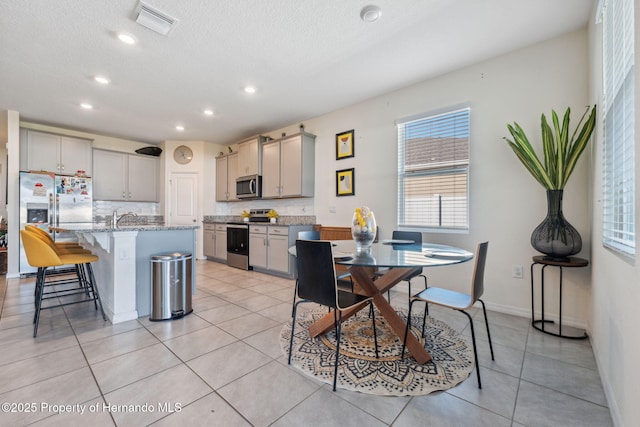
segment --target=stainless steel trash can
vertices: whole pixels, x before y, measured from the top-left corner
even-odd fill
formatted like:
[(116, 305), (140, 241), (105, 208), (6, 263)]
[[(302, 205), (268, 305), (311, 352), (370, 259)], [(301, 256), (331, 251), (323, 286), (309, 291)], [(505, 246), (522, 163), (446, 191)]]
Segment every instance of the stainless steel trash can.
[(188, 253), (175, 252), (155, 255), (151, 257), (152, 278), (151, 301), (151, 312), (148, 320), (154, 321), (167, 320), (180, 318), (192, 312), (192, 254)]

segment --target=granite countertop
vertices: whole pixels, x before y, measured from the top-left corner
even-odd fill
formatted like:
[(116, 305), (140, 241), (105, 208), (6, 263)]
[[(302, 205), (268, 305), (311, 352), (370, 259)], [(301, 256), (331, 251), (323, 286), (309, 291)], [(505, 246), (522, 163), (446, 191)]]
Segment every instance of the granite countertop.
[(101, 223), (85, 224), (79, 223), (77, 224), (65, 224), (59, 227), (49, 227), (56, 231), (90, 232), (116, 232), (139, 231), (157, 231), (180, 230), (192, 230), (200, 228), (198, 225), (176, 225), (148, 224), (149, 225), (141, 224), (122, 225), (115, 228)]
[[(314, 225), (316, 224), (315, 216), (297, 216), (294, 215), (290, 216), (280, 216), (275, 224), (267, 222), (248, 222), (249, 225), (261, 225), (284, 226)], [(214, 215), (210, 216), (204, 216), (203, 223), (207, 224), (218, 223), (239, 222), (243, 222), (243, 218), (239, 216), (223, 215)]]

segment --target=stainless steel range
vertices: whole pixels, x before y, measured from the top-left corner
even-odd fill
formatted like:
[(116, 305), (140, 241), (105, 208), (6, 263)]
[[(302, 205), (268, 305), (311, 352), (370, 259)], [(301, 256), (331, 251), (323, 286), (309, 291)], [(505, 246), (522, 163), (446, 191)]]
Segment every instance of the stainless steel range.
[(249, 257), (249, 223), (253, 223), (258, 222), (265, 223), (269, 221), (267, 214), (270, 209), (250, 209), (249, 222), (227, 222), (227, 265), (246, 270), (251, 269)]

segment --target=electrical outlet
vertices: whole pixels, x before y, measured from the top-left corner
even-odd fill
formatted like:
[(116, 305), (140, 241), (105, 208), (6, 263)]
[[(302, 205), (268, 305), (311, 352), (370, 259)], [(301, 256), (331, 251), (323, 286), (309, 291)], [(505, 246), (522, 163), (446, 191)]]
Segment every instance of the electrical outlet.
[(517, 278), (522, 279), (523, 277), (523, 266), (521, 265), (512, 265), (512, 274), (513, 278)]

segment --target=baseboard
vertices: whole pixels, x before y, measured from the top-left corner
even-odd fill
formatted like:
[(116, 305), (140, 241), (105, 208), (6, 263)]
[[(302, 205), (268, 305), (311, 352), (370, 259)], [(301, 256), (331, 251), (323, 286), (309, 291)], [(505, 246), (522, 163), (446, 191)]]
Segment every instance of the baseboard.
[[(531, 310), (517, 307), (509, 306), (487, 302), (485, 302), (487, 309), (501, 313), (513, 315), (530, 319), (531, 317)], [(563, 327), (564, 325), (582, 329), (588, 331), (587, 323), (584, 321), (569, 317), (563, 315), (562, 323)], [(558, 321), (558, 317), (552, 313), (545, 313), (545, 319), (556, 321)], [(535, 312), (536, 319), (541, 319), (541, 312), (537, 311)]]
[(609, 381), (607, 376), (603, 375), (603, 371), (599, 367), (603, 365), (598, 356), (601, 352), (597, 341), (592, 339), (591, 342), (598, 373), (601, 380), (603, 389), (607, 402), (608, 407), (614, 427), (624, 427), (624, 425), (612, 386)]

